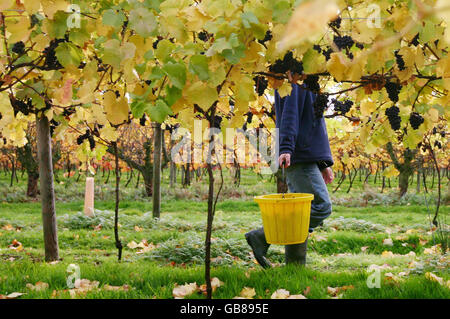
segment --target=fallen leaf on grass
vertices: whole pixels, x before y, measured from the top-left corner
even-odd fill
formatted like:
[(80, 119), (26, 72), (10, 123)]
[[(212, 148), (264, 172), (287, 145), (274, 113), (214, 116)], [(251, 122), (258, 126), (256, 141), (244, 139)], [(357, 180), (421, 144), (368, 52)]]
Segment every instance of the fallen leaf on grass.
[(0, 295), (0, 299), (15, 299), (23, 295), (25, 295), (25, 293), (13, 292), (15, 293), (13, 293), (6, 295)]
[(425, 248), (423, 253), (426, 254), (430, 255), (435, 254), (440, 254), (441, 250), (440, 244), (436, 245), (435, 245), (429, 248)]
[(40, 281), (34, 285), (30, 283), (27, 283), (26, 286), (29, 289), (35, 291), (41, 291), (45, 290), (49, 288), (49, 284), (44, 282), (40, 282)]
[(383, 251), (381, 255), (383, 257), (395, 257), (394, 253), (393, 253), (390, 251)]
[(135, 227), (134, 225), (134, 230), (137, 232), (142, 232), (143, 230), (143, 228), (136, 225)]
[(363, 246), (362, 248), (361, 246), (361, 251), (364, 252), (370, 247), (368, 246)]
[(387, 238), (383, 240), (383, 245), (388, 246), (393, 246), (393, 242), (391, 238)]
[(107, 284), (103, 286), (102, 289), (108, 291), (128, 291), (132, 288), (130, 286), (125, 284), (126, 285), (120, 286), (112, 286)]
[(21, 243), (15, 239), (14, 239), (11, 244), (7, 247), (13, 250), (20, 251), (24, 250), (23, 249), (23, 247), (22, 243)]
[(187, 284), (180, 286), (179, 287), (176, 283), (172, 293), (174, 298), (177, 299), (182, 299), (198, 291), (200, 289), (199, 288), (196, 282), (188, 284)]
[(234, 299), (253, 299), (253, 298), (256, 294), (256, 292), (254, 288), (244, 287), (241, 292), (239, 296), (237, 297), (232, 298)]
[(9, 231), (13, 231), (16, 229), (10, 224), (6, 224), (8, 225), (5, 225), (1, 228), (4, 230)]
[(278, 289), (271, 295), (271, 299), (287, 299), (289, 297), (290, 293), (290, 292), (284, 289)]
[(311, 289), (310, 286), (307, 286), (303, 292), (303, 295), (306, 296), (309, 294)]
[(426, 278), (431, 281), (439, 283), (442, 286), (446, 285), (445, 284), (443, 278), (439, 277), (436, 275), (430, 272), (426, 272), (428, 273), (425, 273), (425, 278)]
[(334, 298), (339, 298), (341, 294), (347, 290), (352, 289), (354, 289), (354, 286), (352, 285), (347, 285), (349, 286), (335, 287), (327, 287), (327, 293)]
[[(215, 277), (211, 279), (211, 285), (213, 294), (214, 293), (218, 287), (224, 285), (224, 282), (220, 281), (221, 280), (216, 277)], [(199, 289), (200, 289), (201, 292), (206, 295), (207, 293), (207, 289), (206, 284), (202, 284)]]
[(135, 253), (137, 254), (141, 254), (152, 250), (158, 247), (158, 245), (154, 245), (153, 242), (149, 243), (144, 239), (142, 239), (140, 243), (136, 243), (135, 241), (131, 241), (131, 242), (127, 244), (127, 247), (131, 249), (135, 249), (140, 248), (140, 250)]
[(403, 280), (401, 278), (397, 276), (392, 273), (388, 272), (390, 273), (385, 273), (385, 278), (387, 281), (391, 281), (395, 283), (398, 283)]

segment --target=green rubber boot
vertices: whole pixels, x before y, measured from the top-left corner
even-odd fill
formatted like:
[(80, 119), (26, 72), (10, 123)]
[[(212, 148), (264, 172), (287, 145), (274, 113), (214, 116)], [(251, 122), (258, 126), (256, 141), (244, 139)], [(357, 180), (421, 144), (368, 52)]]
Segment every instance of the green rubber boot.
[(307, 240), (303, 243), (290, 245), (286, 245), (285, 248), (285, 260), (286, 264), (290, 264), (305, 265), (306, 263), (307, 244)]
[(268, 268), (272, 267), (269, 261), (265, 257), (270, 246), (267, 242), (265, 236), (263, 227), (249, 232), (245, 234), (245, 238), (252, 249), (254, 256), (258, 263), (264, 268)]

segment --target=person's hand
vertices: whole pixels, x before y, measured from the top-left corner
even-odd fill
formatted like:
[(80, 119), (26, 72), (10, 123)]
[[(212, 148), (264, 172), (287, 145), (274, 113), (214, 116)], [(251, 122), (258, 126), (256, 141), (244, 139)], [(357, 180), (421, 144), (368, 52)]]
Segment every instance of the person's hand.
[(324, 180), (326, 184), (327, 184), (331, 183), (334, 179), (334, 175), (332, 169), (329, 167), (328, 167), (321, 171)]
[(286, 168), (290, 166), (291, 154), (287, 153), (283, 154), (282, 153), (279, 157), (279, 165), (281, 168), (284, 164), (285, 169)]

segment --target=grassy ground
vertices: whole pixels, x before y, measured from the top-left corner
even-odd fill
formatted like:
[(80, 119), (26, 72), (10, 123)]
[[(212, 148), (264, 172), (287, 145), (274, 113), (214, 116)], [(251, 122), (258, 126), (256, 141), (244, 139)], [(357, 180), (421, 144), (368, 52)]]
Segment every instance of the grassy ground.
[[(274, 182), (245, 171), (239, 187), (233, 186), (229, 172), (225, 171), (225, 186), (222, 199), (217, 206), (213, 236), (213, 275), (225, 283), (214, 292), (214, 298), (232, 298), (239, 295), (244, 287), (255, 288), (255, 298), (269, 298), (276, 289), (284, 288), (294, 294), (303, 294), (310, 298), (331, 298), (335, 295), (327, 287), (343, 287), (338, 298), (450, 298), (448, 256), (440, 254), (436, 233), (431, 233), (428, 216), (433, 210), (434, 193), (426, 195), (412, 191), (403, 199), (396, 198), (394, 186), (383, 194), (379, 193), (379, 181), (375, 185), (372, 178), (365, 186), (356, 179), (354, 189), (347, 194), (348, 183), (344, 183), (341, 189), (331, 194), (334, 204), (333, 215), (310, 238), (307, 266), (302, 268), (284, 266), (284, 250), (282, 246), (271, 246), (268, 257), (276, 266), (265, 272), (257, 266), (243, 235), (261, 224), (258, 206), (251, 200), (254, 195), (275, 192)], [(120, 237), (125, 246), (123, 262), (118, 263), (113, 239), (112, 220), (114, 204), (112, 178), (108, 184), (97, 180), (95, 218), (86, 218), (80, 212), (83, 208), (83, 182), (76, 183), (75, 178), (61, 180), (56, 186), (59, 241), (61, 261), (54, 264), (44, 263), (40, 203), (23, 197), (26, 176), (10, 189), (8, 176), (0, 175), (0, 277), (0, 296), (15, 292), (27, 293), (20, 298), (71, 298), (66, 279), (72, 274), (66, 270), (71, 263), (80, 266), (80, 278), (98, 282), (98, 288), (75, 296), (79, 298), (173, 298), (172, 291), (175, 286), (193, 282), (203, 284), (203, 251), (206, 215), (206, 186), (204, 182), (195, 182), (188, 188), (170, 188), (164, 175), (162, 212), (161, 219), (157, 221), (151, 218), (151, 200), (145, 197), (141, 186), (137, 188), (135, 179), (125, 188), (126, 174), (122, 179), (122, 198), (120, 216)], [(380, 268), (380, 288), (368, 288), (366, 280), (372, 273), (369, 268)], [(48, 289), (37, 291), (26, 285), (39, 282), (49, 283)], [(128, 285), (131, 289), (109, 291), (107, 285), (118, 286)], [(440, 215), (448, 215), (450, 208), (443, 203)], [(203, 298), (202, 294), (194, 293), (187, 298)], [(335, 184), (330, 186), (330, 192), (335, 188)], [(133, 242), (141, 246), (133, 248)]]

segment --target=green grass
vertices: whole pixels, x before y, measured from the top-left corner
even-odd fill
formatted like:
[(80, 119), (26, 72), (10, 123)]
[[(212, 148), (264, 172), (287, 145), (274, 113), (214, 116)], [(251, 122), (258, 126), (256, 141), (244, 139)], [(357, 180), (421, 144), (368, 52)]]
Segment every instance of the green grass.
[[(166, 180), (163, 185), (162, 217), (157, 221), (151, 217), (152, 201), (144, 196), (141, 188), (123, 187), (120, 215), (120, 235), (125, 248), (122, 262), (118, 262), (113, 237), (112, 220), (114, 205), (111, 193), (113, 185), (98, 184), (96, 205), (97, 215), (95, 219), (84, 218), (79, 212), (83, 209), (83, 182), (76, 183), (74, 178), (56, 186), (57, 200), (58, 231), (61, 261), (54, 265), (43, 262), (43, 245), (40, 202), (19, 198), (25, 187), (24, 180), (12, 188), (4, 187), (8, 177), (0, 174), (0, 193), (7, 194), (0, 202), (0, 295), (15, 292), (24, 292), (23, 298), (51, 298), (54, 290), (58, 292), (57, 298), (70, 298), (67, 288), (67, 267), (71, 264), (79, 265), (82, 278), (98, 281), (100, 288), (107, 284), (117, 286), (127, 284), (133, 288), (129, 291), (91, 291), (79, 298), (172, 298), (173, 285), (194, 282), (204, 284), (203, 263), (207, 204), (202, 198), (206, 192), (205, 182), (195, 182), (188, 188), (169, 189)], [(369, 193), (358, 184), (349, 196), (342, 189), (332, 196), (334, 200), (333, 213), (323, 226), (314, 232), (309, 242), (308, 262), (305, 268), (284, 266), (284, 247), (272, 245), (267, 256), (276, 267), (265, 271), (258, 267), (244, 238), (244, 233), (261, 225), (259, 209), (252, 196), (276, 191), (272, 183), (244, 170), (240, 188), (234, 187), (225, 170), (226, 185), (222, 199), (218, 202), (213, 231), (212, 274), (225, 283), (214, 294), (214, 298), (234, 298), (245, 287), (256, 288), (256, 297), (267, 298), (277, 289), (284, 288), (295, 294), (302, 293), (309, 286), (308, 298), (332, 298), (327, 292), (327, 287), (353, 286), (342, 294), (340, 298), (450, 298), (450, 292), (448, 288), (426, 278), (424, 273), (431, 272), (446, 281), (450, 279), (447, 255), (425, 253), (425, 249), (437, 244), (429, 231), (428, 211), (422, 200), (424, 195), (410, 192), (407, 203), (397, 202), (394, 188), (384, 195), (389, 204), (360, 200)], [(368, 268), (372, 265), (384, 266), (381, 272), (381, 288), (367, 288)], [(133, 241), (139, 243), (144, 239), (158, 247), (140, 255), (125, 245)], [(33, 291), (25, 287), (27, 283), (34, 284), (39, 281), (49, 283), (49, 290)], [(410, 274), (398, 282), (389, 281), (384, 273), (398, 274), (406, 271)], [(21, 242), (24, 249), (18, 252), (9, 247), (14, 239)], [(440, 215), (449, 215), (449, 205), (442, 205)], [(382, 241), (390, 237), (394, 246), (385, 246)], [(391, 251), (395, 256), (382, 256), (384, 251)], [(203, 298), (202, 294), (193, 294), (188, 298)], [(7, 225), (12, 225), (15, 230), (8, 230)], [(136, 231), (135, 226), (141, 227), (143, 231)]]

